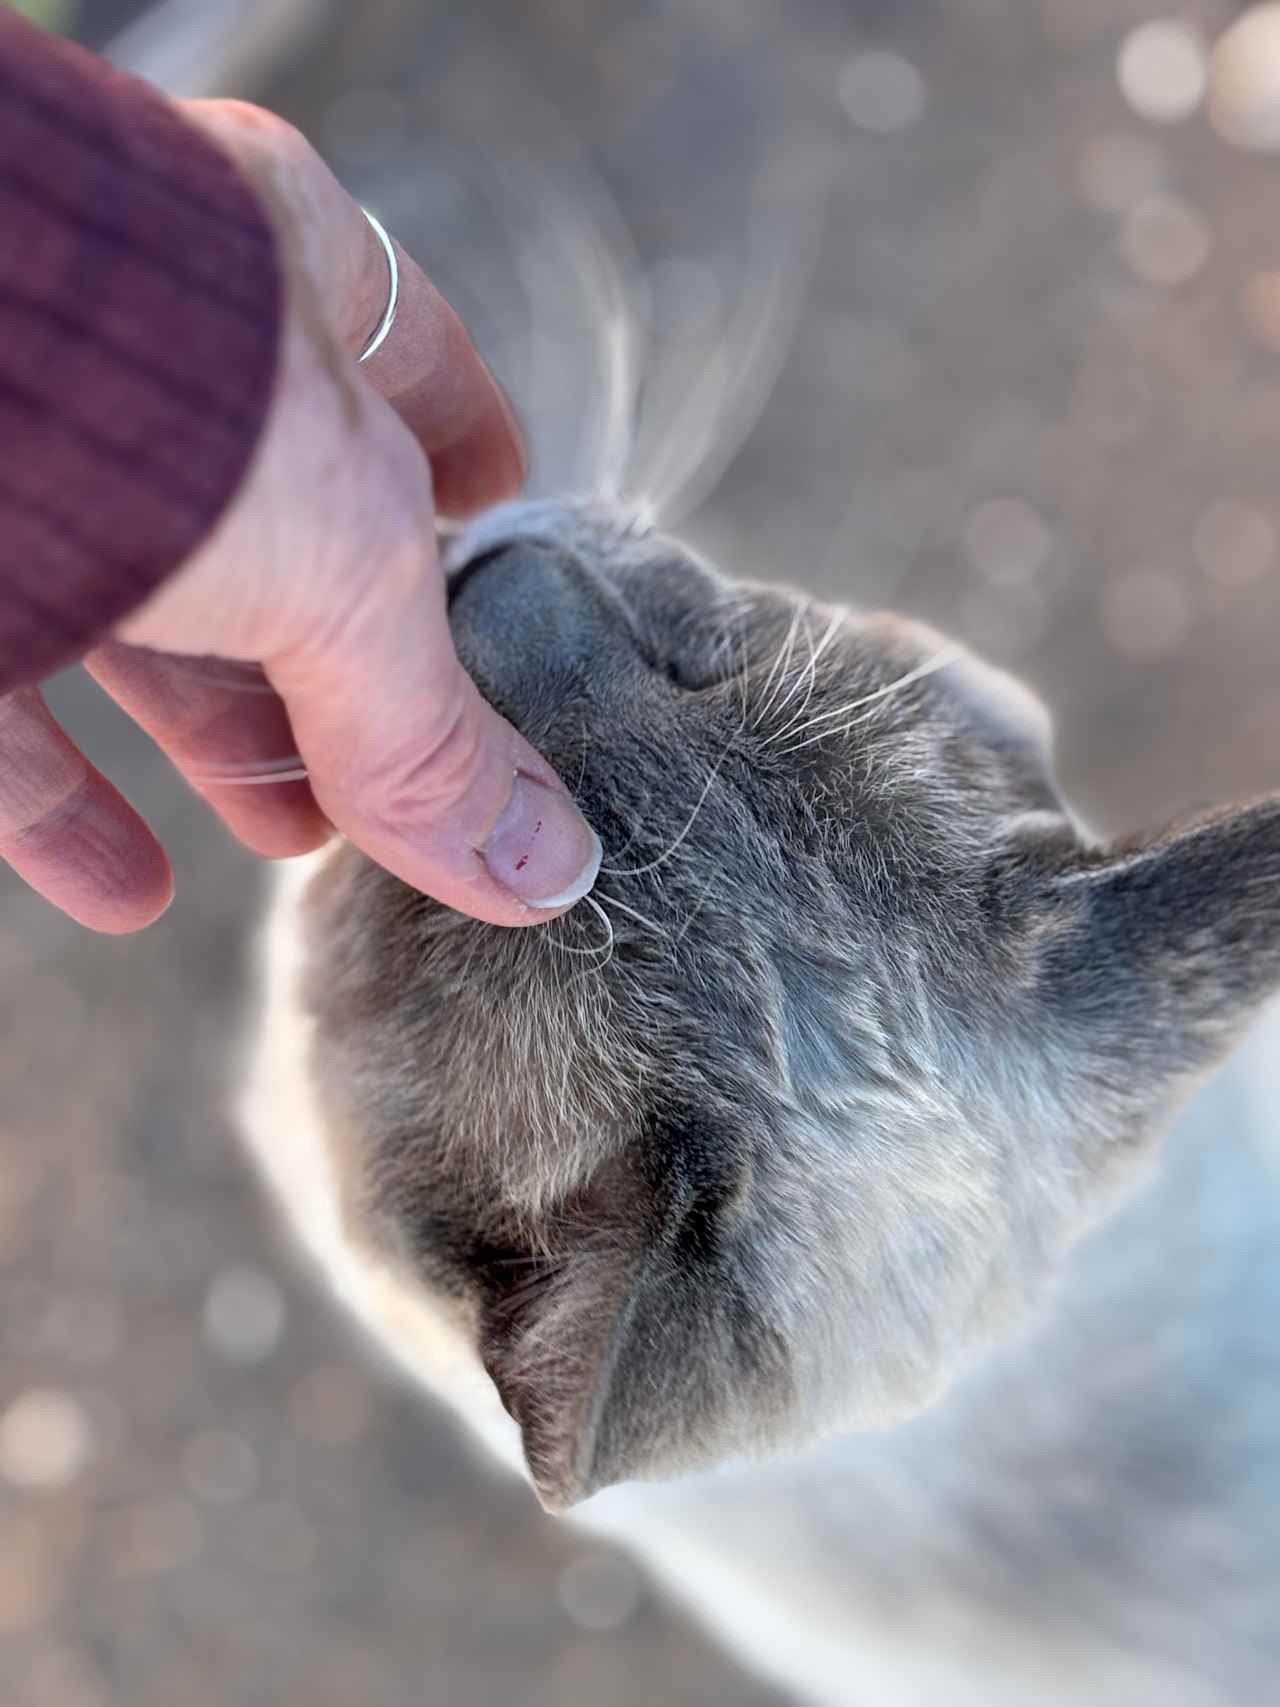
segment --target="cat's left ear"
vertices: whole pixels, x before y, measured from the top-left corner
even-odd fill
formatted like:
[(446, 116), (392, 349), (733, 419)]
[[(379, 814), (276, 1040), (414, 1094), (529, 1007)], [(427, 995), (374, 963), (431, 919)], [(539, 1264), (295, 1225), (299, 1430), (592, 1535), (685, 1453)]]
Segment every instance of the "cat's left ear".
[(1125, 1139), (1129, 1123), (1148, 1124), (1221, 1059), (1264, 1001), (1280, 988), (1280, 798), (1212, 815), (1143, 840), (1102, 849), (1060, 851), (1028, 886), (1035, 894), (1028, 929), (1034, 941), (1034, 993), (1028, 1009), (1042, 1054), (1052, 1058), (1058, 1080), (1076, 1100), (1082, 1120), (1100, 1130), (1112, 1120), (1115, 1140)]

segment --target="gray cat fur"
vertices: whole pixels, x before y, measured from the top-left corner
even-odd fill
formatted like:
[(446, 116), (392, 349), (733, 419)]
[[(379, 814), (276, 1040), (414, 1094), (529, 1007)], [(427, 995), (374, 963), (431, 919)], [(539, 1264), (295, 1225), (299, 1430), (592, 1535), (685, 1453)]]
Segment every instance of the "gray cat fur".
[(985, 1350), (1014, 1336), (1057, 1272), (1065, 1250), (1141, 1171), (1173, 1112), (1229, 1049), (1280, 979), (1280, 804), (1267, 801), (1110, 849), (1083, 835), (1053, 785), (1044, 714), (1017, 685), (902, 619), (826, 611), (783, 589), (732, 584), (675, 545), (597, 506), (536, 504), (496, 511), (455, 547), (451, 618), (460, 654), (485, 693), (559, 767), (604, 841), (605, 863), (593, 900), (547, 928), (507, 932), (447, 913), (344, 847), (331, 857), (306, 900), (307, 1005), (315, 1020), (314, 1074), (353, 1241), (399, 1264), (467, 1330), (520, 1431), (541, 1499), (557, 1510), (624, 1479), (662, 1477), (831, 1435), (904, 1424), (961, 1379), (952, 1417)]

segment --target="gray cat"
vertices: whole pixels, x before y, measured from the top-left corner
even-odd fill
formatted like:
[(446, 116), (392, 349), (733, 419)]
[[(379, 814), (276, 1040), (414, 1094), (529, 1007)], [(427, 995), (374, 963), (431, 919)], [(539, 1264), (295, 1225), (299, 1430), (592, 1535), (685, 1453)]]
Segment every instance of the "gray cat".
[[(559, 767), (604, 841), (605, 863), (593, 897), (550, 926), (512, 933), (449, 914), (341, 845), (283, 875), (266, 936), (266, 1003), (244, 1115), (251, 1140), (301, 1238), (366, 1325), (532, 1482), (544, 1504), (637, 1547), (747, 1659), (814, 1702), (1263, 1703), (1280, 1687), (1278, 1231), (1269, 1024), (1189, 1117), (1150, 1178), (1155, 1140), (1280, 986), (1280, 800), (1214, 814), (1115, 848), (1089, 838), (1056, 791), (1045, 712), (1023, 687), (915, 623), (827, 609), (784, 589), (735, 583), (605, 506), (538, 503), (497, 510), (455, 542), (450, 597), (457, 648), (484, 692)], [(1138, 1179), (1146, 1190), (1069, 1252)]]

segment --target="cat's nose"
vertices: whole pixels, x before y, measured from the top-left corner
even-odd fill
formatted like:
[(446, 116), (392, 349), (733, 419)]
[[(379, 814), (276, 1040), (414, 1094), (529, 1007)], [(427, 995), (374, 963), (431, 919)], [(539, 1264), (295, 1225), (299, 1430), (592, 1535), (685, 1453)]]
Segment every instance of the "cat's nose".
[(487, 698), (521, 727), (531, 715), (562, 702), (590, 680), (593, 697), (600, 697), (620, 671), (636, 666), (638, 654), (632, 619), (618, 591), (580, 550), (572, 550), (543, 535), (508, 539), (481, 550), (451, 573), (448, 584), (451, 629), (459, 658)]
[(632, 631), (629, 616), (616, 590), (581, 557), (538, 540), (520, 540), (500, 545), (471, 559), (448, 578), (448, 597), (451, 623), (458, 650), (478, 648), (482, 653), (514, 649), (549, 655), (562, 654), (580, 658), (591, 648), (626, 639)]

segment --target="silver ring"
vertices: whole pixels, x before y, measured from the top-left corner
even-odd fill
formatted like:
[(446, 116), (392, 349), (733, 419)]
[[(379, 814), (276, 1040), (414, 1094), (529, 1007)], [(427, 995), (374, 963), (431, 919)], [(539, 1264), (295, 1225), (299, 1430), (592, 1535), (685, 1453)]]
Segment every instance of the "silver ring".
[(393, 325), (398, 307), (399, 289), (399, 271), (394, 246), (382, 224), (367, 208), (362, 208), (362, 212), (377, 236), (385, 253), (389, 274), (389, 288), (387, 304), (381, 319), (358, 358), (361, 363), (370, 359), (385, 341)]

